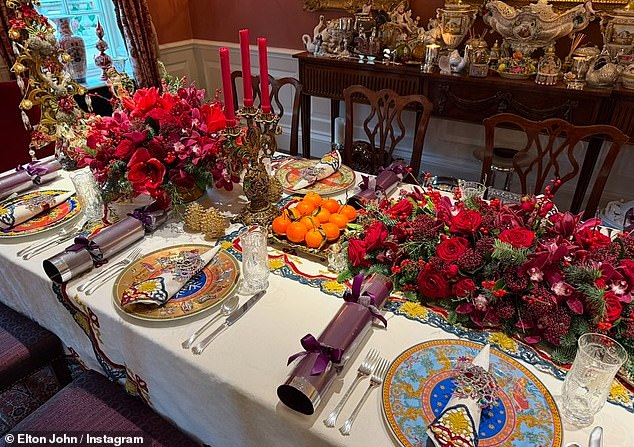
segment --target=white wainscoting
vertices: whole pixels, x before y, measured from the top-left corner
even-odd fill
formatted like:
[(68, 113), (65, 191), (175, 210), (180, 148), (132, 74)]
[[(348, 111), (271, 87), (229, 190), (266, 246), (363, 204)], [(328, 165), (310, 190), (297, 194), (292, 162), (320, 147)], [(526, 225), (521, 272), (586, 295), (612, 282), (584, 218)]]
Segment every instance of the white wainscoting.
[[(484, 143), (484, 131), (481, 125), (473, 124), (441, 119), (433, 117), (427, 132), (423, 154), (422, 169), (435, 175), (450, 176), (476, 180), (480, 173), (480, 162), (473, 157), (472, 151)], [(187, 76), (200, 88), (205, 88), (210, 96), (214, 95), (216, 90), (221, 88), (218, 48), (225, 46), (229, 48), (233, 71), (241, 69), (239, 47), (234, 43), (200, 40), (189, 40), (161, 46), (161, 58), (169, 73), (179, 76)], [(624, 148), (613, 170), (603, 195), (602, 204), (614, 200), (628, 201), (634, 199), (634, 147), (629, 145)], [(322, 98), (313, 98), (311, 114), (311, 154), (316, 157), (328, 151), (330, 145), (330, 101)], [(293, 76), (298, 77), (297, 60), (291, 57), (297, 50), (278, 48), (269, 48), (268, 56), (269, 72), (275, 77)], [(290, 122), (289, 116), (285, 116), (281, 121), (283, 132), (279, 140), (280, 147), (287, 147)], [(408, 160), (412, 142), (405, 139), (399, 147), (397, 155)], [(251, 63), (253, 73), (257, 73), (259, 64), (256, 46), (251, 45)], [(558, 197), (567, 203), (572, 191), (563, 188)], [(409, 126), (414, 124), (414, 113), (409, 115)], [(503, 179), (498, 179), (500, 187)]]

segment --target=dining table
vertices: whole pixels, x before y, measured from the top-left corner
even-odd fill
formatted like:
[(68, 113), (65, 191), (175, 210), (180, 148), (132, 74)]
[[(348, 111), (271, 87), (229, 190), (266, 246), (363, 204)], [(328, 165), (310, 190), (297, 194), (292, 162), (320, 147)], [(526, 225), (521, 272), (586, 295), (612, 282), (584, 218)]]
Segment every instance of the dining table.
[[(337, 281), (337, 275), (318, 259), (270, 245), (268, 250), (271, 273), (265, 295), (238, 321), (223, 332), (198, 356), (180, 345), (219, 310), (220, 305), (183, 318), (141, 319), (122, 311), (114, 300), (117, 278), (113, 278), (90, 295), (78, 289), (94, 271), (88, 271), (62, 284), (53, 283), (43, 270), (43, 261), (61, 251), (65, 245), (54, 247), (26, 260), (16, 255), (21, 249), (55, 233), (53, 229), (22, 236), (0, 237), (0, 301), (37, 322), (57, 335), (71, 355), (85, 368), (95, 370), (120, 383), (172, 423), (201, 442), (214, 447), (283, 446), (399, 446), (401, 442), (387, 421), (383, 389), (375, 390), (362, 408), (349, 436), (342, 435), (338, 428), (349, 415), (368, 385), (367, 380), (355, 389), (333, 429), (322, 423), (357, 376), (356, 370), (370, 349), (375, 349), (391, 363), (411, 347), (427, 342), (460, 340), (491, 344), (493, 350), (503, 350), (525, 369), (556, 402), (561, 391), (565, 370), (531, 347), (502, 334), (479, 331), (449, 324), (442, 313), (394, 296), (384, 309), (387, 326), (374, 325), (354, 355), (339, 374), (313, 414), (307, 415), (293, 410), (280, 401), (276, 391), (287, 379), (294, 365), (287, 365), (289, 357), (303, 350), (300, 341), (305, 334), (320, 334), (343, 304), (342, 295), (349, 285)], [(609, 400), (596, 416), (592, 425), (579, 429), (562, 424), (560, 434), (553, 442), (562, 447), (573, 441), (585, 447), (592, 429), (597, 426), (603, 426), (603, 446), (608, 447), (634, 446), (634, 432), (629, 426), (634, 420), (634, 395), (624, 385), (614, 385)], [(186, 230), (181, 219), (175, 217), (152, 233), (111, 257), (109, 263), (121, 261), (137, 246), (145, 254), (177, 245), (219, 245), (237, 261), (238, 270), (242, 268), (239, 238), (242, 225), (234, 222), (219, 239), (207, 240), (204, 235)], [(237, 213), (245, 202), (241, 187), (232, 191), (208, 190), (199, 201), (203, 206), (214, 206), (224, 213)], [(68, 172), (62, 172), (56, 180), (38, 189), (74, 190)], [(357, 172), (354, 186), (333, 196), (344, 202), (362, 179)], [(241, 305), (251, 296), (239, 294)], [(524, 443), (498, 445), (533, 445), (525, 439)]]

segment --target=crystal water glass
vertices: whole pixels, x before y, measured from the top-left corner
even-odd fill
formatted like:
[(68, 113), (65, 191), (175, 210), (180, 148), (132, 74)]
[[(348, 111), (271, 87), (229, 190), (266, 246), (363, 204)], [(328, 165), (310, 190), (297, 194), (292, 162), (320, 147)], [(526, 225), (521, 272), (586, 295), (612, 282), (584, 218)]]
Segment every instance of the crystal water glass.
[(581, 336), (578, 341), (578, 350), (572, 366), (565, 379), (562, 390), (561, 403), (561, 412), (564, 420), (576, 427), (585, 427), (591, 425), (595, 414), (604, 406), (611, 388), (613, 380), (620, 367), (627, 359), (627, 354), (625, 350), (619, 343), (607, 336), (595, 333), (588, 333)]
[(242, 260), (243, 280), (240, 292), (244, 294), (251, 294), (267, 288), (270, 271), (267, 244), (267, 227), (255, 226), (247, 230), (240, 238), (240, 242), (242, 249)]
[(460, 188), (462, 200), (469, 200), (467, 199), (478, 197), (482, 199), (486, 190), (486, 186), (482, 183), (471, 181), (467, 181), (459, 179), (458, 182), (458, 187)]
[(76, 194), (84, 215), (87, 221), (94, 221), (102, 219), (104, 211), (104, 206), (99, 188), (92, 173), (88, 170), (79, 170), (71, 173), (70, 178), (74, 186)]

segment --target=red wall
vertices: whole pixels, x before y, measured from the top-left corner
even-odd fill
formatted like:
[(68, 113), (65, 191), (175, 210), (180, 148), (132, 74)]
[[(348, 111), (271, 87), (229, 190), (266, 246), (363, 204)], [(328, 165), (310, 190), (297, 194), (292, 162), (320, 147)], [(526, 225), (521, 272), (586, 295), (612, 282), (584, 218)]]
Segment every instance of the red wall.
[(193, 38), (193, 30), (190, 19), (190, 9), (188, 4), (188, 0), (147, 0), (148, 7), (157, 33), (158, 39), (161, 44), (172, 42), (176, 42)]

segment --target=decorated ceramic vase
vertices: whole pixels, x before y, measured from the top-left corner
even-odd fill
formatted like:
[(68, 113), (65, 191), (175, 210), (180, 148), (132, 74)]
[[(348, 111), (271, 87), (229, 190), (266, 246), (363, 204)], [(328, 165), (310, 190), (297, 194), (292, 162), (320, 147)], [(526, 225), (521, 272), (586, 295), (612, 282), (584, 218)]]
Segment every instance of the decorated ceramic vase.
[(73, 80), (80, 83), (86, 81), (86, 76), (87, 64), (85, 44), (83, 39), (81, 37), (73, 35), (70, 23), (70, 19), (66, 18), (59, 19), (59, 29), (61, 36), (59, 40), (59, 45), (71, 58), (70, 62), (68, 63), (67, 68)]

